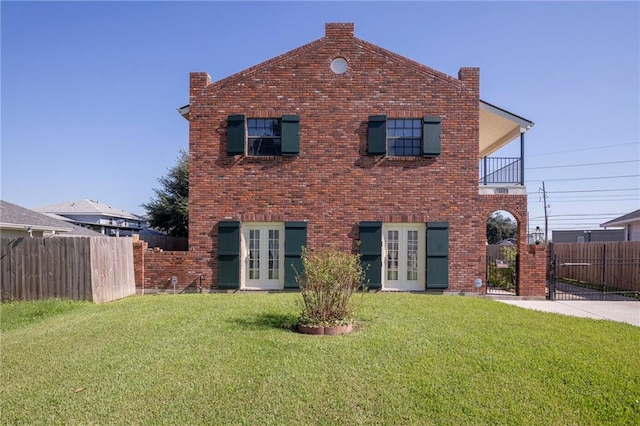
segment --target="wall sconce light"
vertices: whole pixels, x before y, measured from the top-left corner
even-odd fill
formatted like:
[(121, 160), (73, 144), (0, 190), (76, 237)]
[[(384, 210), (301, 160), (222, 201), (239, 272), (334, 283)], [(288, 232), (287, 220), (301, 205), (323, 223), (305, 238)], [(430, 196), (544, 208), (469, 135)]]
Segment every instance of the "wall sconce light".
[(536, 245), (540, 244), (542, 240), (543, 234), (543, 232), (538, 225), (536, 227), (532, 234), (533, 234), (534, 241)]

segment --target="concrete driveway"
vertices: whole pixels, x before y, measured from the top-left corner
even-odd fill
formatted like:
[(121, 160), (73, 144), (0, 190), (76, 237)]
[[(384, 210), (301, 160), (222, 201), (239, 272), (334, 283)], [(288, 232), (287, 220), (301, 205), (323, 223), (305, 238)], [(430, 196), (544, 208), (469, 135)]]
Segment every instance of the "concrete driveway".
[(603, 319), (626, 323), (640, 327), (640, 302), (636, 301), (593, 301), (589, 300), (571, 301), (528, 300), (502, 298), (494, 300), (523, 308), (566, 315), (573, 316), (597, 319)]

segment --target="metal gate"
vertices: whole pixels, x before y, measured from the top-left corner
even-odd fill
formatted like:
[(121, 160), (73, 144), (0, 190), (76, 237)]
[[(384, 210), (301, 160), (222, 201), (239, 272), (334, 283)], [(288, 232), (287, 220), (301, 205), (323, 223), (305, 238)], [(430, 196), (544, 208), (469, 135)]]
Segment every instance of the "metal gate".
[(487, 294), (510, 295), (514, 296), (518, 294), (518, 278), (517, 274), (519, 261), (519, 257), (517, 254), (514, 260), (497, 259), (492, 256), (487, 256), (486, 275), (486, 281)]
[(640, 301), (640, 284), (637, 279), (640, 275), (640, 258), (608, 258), (605, 244), (597, 256), (581, 257), (573, 257), (554, 253), (553, 247), (550, 243), (550, 262), (548, 282), (548, 296), (550, 300), (597, 300), (620, 301)]

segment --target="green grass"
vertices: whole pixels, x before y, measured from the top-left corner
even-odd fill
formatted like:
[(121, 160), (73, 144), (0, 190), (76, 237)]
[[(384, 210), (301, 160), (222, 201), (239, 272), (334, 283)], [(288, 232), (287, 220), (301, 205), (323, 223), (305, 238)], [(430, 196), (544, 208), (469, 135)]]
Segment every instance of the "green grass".
[(2, 303), (0, 313), (0, 331), (4, 332), (23, 327), (27, 325), (43, 321), (54, 316), (70, 312), (74, 310), (81, 309), (92, 306), (92, 302), (83, 302), (55, 299), (48, 300), (21, 302), (10, 302)]
[(70, 302), (45, 302), (53, 315), (39, 314), (37, 320), (23, 321), (24, 311), (16, 303), (1, 305), (2, 339), (0, 395), (2, 424), (453, 424), (535, 424), (640, 424), (640, 328), (625, 324), (530, 311), (486, 299), (415, 294), (375, 294), (357, 295), (359, 325), (353, 334), (342, 336), (306, 336), (291, 331), (299, 309), (299, 293), (253, 294), (137, 296), (103, 305), (79, 304), (62, 314), (56, 307)]

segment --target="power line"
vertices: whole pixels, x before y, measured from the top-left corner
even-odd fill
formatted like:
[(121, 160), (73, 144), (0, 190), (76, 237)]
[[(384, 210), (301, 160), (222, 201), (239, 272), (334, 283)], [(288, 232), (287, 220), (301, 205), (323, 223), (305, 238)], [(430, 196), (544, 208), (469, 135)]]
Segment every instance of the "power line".
[[(560, 220), (564, 221), (575, 220), (574, 218), (578, 218), (582, 219), (589, 218), (597, 219), (599, 217), (621, 216), (624, 213), (612, 213), (610, 214), (577, 214), (555, 215), (548, 215), (548, 219), (553, 219), (557, 221)], [(541, 220), (545, 218), (544, 216), (539, 216), (529, 219), (532, 220)]]
[(587, 198), (600, 198), (605, 197), (610, 198), (623, 197), (627, 197), (634, 196), (634, 194), (596, 194), (592, 195), (584, 194), (580, 194), (578, 195), (562, 195), (558, 196), (558, 198), (563, 199), (574, 199), (578, 198), (582, 199)]
[(529, 155), (526, 157), (545, 156), (557, 154), (564, 153), (579, 152), (591, 150), (601, 149), (614, 147), (619, 146), (638, 145), (638, 142), (634, 142), (630, 143), (627, 143), (610, 145), (594, 147), (577, 149), (573, 150), (560, 151), (548, 153), (545, 153)]
[[(629, 191), (636, 191), (640, 190), (640, 188), (626, 188), (624, 189), (598, 189), (580, 190), (576, 190), (554, 191), (547, 191), (548, 194), (572, 193), (581, 193), (588, 192), (586, 193), (597, 192), (606, 192)], [(527, 195), (538, 195), (540, 192), (528, 192)]]
[(572, 178), (549, 179), (539, 180), (528, 180), (528, 182), (540, 182), (547, 181), (545, 182), (554, 181), (574, 181), (593, 180), (597, 180), (612, 179), (621, 178), (640, 177), (640, 173), (635, 175), (626, 175), (616, 176), (594, 177)]
[[(573, 219), (569, 217), (557, 219), (559, 218), (549, 217), (549, 223), (551, 224), (554, 222), (563, 222), (586, 223), (599, 223), (606, 219), (607, 218), (595, 218), (591, 219), (587, 218), (579, 218), (579, 220)], [(532, 222), (537, 221), (535, 220), (542, 222), (542, 218), (539, 218), (535, 219), (531, 219), (528, 221)]]
[[(600, 202), (606, 202), (629, 201), (640, 201), (636, 198), (631, 198), (629, 199), (594, 199), (566, 200), (555, 200), (551, 201), (555, 204), (556, 203), (577, 203)], [(530, 201), (527, 203), (531, 204), (535, 203), (539, 203), (541, 201)]]
[(628, 201), (639, 201), (638, 199), (634, 198), (630, 199), (614, 199), (592, 200), (554, 200), (553, 203), (576, 203), (595, 202), (607, 202)]
[[(601, 193), (597, 194), (575, 194), (577, 195), (563, 194), (555, 195), (553, 199), (560, 200), (587, 200), (596, 198), (602, 200), (608, 200), (613, 201), (623, 199), (640, 199), (640, 194), (604, 194)], [(537, 195), (537, 193), (534, 193), (530, 195)], [(548, 196), (550, 194), (547, 190)]]
[(594, 163), (590, 163), (570, 165), (547, 166), (525, 168), (525, 170), (543, 169), (558, 168), (579, 167), (586, 166), (605, 165), (616, 164), (629, 163), (640, 162), (640, 160), (626, 160), (624, 161), (606, 162)]

